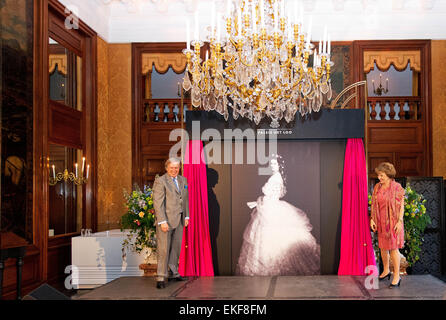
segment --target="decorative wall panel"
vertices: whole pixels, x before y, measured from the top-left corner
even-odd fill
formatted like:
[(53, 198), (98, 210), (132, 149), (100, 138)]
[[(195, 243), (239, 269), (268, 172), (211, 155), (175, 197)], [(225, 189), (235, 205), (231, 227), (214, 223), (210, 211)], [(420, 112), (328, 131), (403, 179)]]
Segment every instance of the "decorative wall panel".
[(421, 57), (419, 51), (364, 51), (364, 72), (368, 73), (374, 68), (375, 62), (380, 71), (387, 71), (390, 67), (390, 65), (394, 65), (397, 70), (402, 71), (406, 69), (408, 64), (410, 63), (410, 69), (419, 72), (421, 71)]
[(181, 53), (143, 53), (142, 56), (142, 74), (146, 74), (152, 70), (152, 66), (154, 65), (157, 72), (163, 74), (167, 72), (170, 66), (177, 73), (183, 73), (186, 66), (187, 61), (185, 55)]
[(430, 274), (438, 276), (445, 271), (444, 259), (445, 245), (445, 218), (444, 195), (444, 187), (442, 178), (428, 178), (408, 177), (407, 182), (414, 190), (423, 195), (426, 200), (426, 213), (430, 216), (432, 223), (426, 229), (424, 237), (424, 242), (420, 256), (420, 260), (412, 267), (413, 274)]
[(109, 229), (119, 228), (120, 218), (124, 211), (123, 189), (131, 190), (131, 136), (132, 132), (131, 115), (131, 44), (108, 44), (100, 38), (98, 44), (98, 198), (97, 202), (98, 210), (98, 231)]
[(437, 41), (432, 41), (432, 65), (436, 67), (432, 67), (432, 115), (433, 155), (433, 175), (446, 177), (446, 112), (446, 92), (444, 84), (444, 80), (446, 79), (446, 40), (439, 40)]
[(331, 71), (331, 79), (333, 94), (333, 99), (337, 97), (337, 95), (341, 93), (343, 89), (347, 87), (353, 83), (353, 76), (351, 64), (352, 60), (352, 43), (332, 43), (332, 55), (331, 60), (335, 63)]

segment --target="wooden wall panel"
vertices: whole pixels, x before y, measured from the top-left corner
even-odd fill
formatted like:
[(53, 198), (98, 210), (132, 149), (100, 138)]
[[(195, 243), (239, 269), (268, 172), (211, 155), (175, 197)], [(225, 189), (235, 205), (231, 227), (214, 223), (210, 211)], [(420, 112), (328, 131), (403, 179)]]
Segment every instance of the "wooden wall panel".
[[(22, 270), (22, 296), (39, 285), (41, 283), (40, 274), (40, 254), (39, 249), (32, 245), (28, 246)], [(16, 287), (16, 259), (8, 259), (5, 264), (3, 283), (3, 299), (7, 300), (16, 299), (16, 295), (15, 291)]]
[(423, 160), (423, 152), (418, 153), (412, 152), (410, 153), (396, 153), (396, 157), (395, 162), (398, 169), (399, 167), (399, 176), (421, 176), (424, 171)]
[(422, 123), (418, 122), (414, 122), (409, 124), (405, 122), (401, 123), (396, 122), (390, 123), (386, 122), (372, 123), (369, 122), (367, 130), (368, 130), (368, 146), (370, 152), (376, 152), (389, 150), (396, 151), (395, 147), (402, 151), (410, 151), (415, 149), (418, 151), (422, 151), (424, 147), (423, 140), (423, 132)]
[(65, 238), (50, 240), (48, 251), (48, 282), (54, 282), (59, 281), (66, 276), (64, 272), (67, 266), (71, 265), (71, 237), (63, 237)]
[(372, 152), (368, 152), (368, 163), (369, 177), (376, 178), (377, 176), (374, 170), (381, 162), (389, 162), (394, 164), (397, 171), (397, 177), (414, 176), (422, 176), (425, 169), (423, 163), (423, 152), (390, 152), (386, 153)]
[(55, 102), (51, 100), (50, 105), (50, 112), (49, 116), (50, 120), (49, 129), (49, 142), (72, 147), (79, 149), (83, 149), (83, 129), (82, 125), (83, 113)]
[(375, 122), (369, 123), (368, 130), (368, 160), (369, 176), (373, 178), (376, 177), (374, 170), (380, 162), (390, 162), (394, 164), (397, 171), (397, 176), (423, 176), (426, 168), (423, 164), (424, 154), (423, 134), (422, 123), (418, 121), (414, 121), (401, 123), (395, 121), (390, 123)]
[[(25, 286), (34, 283), (38, 281), (38, 254), (33, 255), (25, 257), (22, 272), (22, 284)], [(16, 271), (17, 273), (16, 264), (16, 259), (8, 259), (5, 264), (4, 277), (4, 281), (3, 286), (5, 291), (9, 291), (8, 289), (14, 290), (16, 283)]]
[(165, 166), (165, 160), (163, 159), (157, 159), (159, 160), (153, 159), (147, 160), (148, 162), (144, 165), (148, 170), (147, 175), (153, 175), (151, 176), (158, 174), (164, 170)]
[(142, 132), (146, 134), (142, 137), (142, 142), (144, 145), (157, 144), (169, 144), (169, 136), (170, 130), (153, 130), (151, 131), (144, 131)]
[(420, 128), (414, 127), (393, 127), (387, 126), (385, 127), (382, 126), (378, 127), (369, 127), (369, 143), (374, 144), (411, 144), (420, 145), (422, 138)]
[(164, 155), (142, 154), (143, 160), (143, 180), (145, 185), (153, 186), (153, 182), (157, 174), (161, 174), (165, 172), (165, 168), (164, 165), (166, 160)]
[(144, 146), (153, 145), (151, 144), (161, 145), (165, 144), (167, 145), (171, 145), (175, 143), (176, 142), (170, 141), (169, 140), (169, 136), (172, 130), (176, 128), (177, 127), (161, 128), (151, 128), (143, 127), (141, 131), (141, 144)]
[[(401, 40), (397, 41), (389, 40), (366, 41), (354, 41), (353, 49), (355, 82), (365, 80), (364, 62), (364, 56), (366, 52), (419, 52), (420, 61), (419, 66), (421, 70), (419, 80), (419, 108), (420, 120), (404, 120), (400, 121), (388, 120), (368, 120), (368, 143), (367, 147), (369, 160), (369, 175), (373, 178), (375, 166), (379, 158), (374, 156), (379, 153), (388, 153), (388, 157), (395, 164), (398, 176), (432, 176), (432, 106), (431, 79), (430, 75), (431, 69), (431, 46), (429, 40)], [(361, 96), (361, 106), (364, 102), (364, 96)]]
[(382, 162), (389, 162), (393, 163), (395, 162), (394, 157), (394, 153), (391, 152), (387, 153), (373, 152), (369, 152), (368, 155), (368, 165), (369, 175), (374, 176), (376, 176), (374, 169)]

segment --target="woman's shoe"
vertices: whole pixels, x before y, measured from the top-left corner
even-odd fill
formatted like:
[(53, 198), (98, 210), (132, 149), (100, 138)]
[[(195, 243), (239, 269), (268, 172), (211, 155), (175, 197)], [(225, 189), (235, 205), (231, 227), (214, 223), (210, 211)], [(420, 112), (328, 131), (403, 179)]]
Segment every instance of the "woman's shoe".
[(399, 287), (401, 282), (401, 276), (397, 284), (392, 284), (392, 282), (389, 286), (390, 290), (391, 289), (395, 287)]
[(383, 277), (379, 277), (379, 281), (382, 281), (386, 279), (387, 277), (387, 280), (390, 280), (390, 271), (388, 274)]

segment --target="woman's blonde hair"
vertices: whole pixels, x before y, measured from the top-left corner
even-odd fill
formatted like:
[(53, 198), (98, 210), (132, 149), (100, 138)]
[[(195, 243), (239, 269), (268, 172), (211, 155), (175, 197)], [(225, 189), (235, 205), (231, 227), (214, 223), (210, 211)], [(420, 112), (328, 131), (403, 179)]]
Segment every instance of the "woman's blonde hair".
[(394, 179), (396, 175), (396, 171), (394, 165), (391, 163), (387, 162), (383, 162), (379, 164), (375, 169), (376, 174), (379, 174), (379, 172), (382, 172), (386, 174), (389, 178)]

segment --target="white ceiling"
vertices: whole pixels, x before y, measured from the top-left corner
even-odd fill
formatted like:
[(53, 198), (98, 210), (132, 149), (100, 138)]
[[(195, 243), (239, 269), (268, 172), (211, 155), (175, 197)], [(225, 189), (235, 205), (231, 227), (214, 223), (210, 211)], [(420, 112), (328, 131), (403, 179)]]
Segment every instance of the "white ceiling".
[[(319, 40), (322, 36), (324, 26), (327, 25), (332, 41), (342, 41), (378, 39), (446, 39), (446, 0), (287, 0), (287, 2), (299, 1), (305, 6), (305, 22), (311, 14), (313, 18), (313, 40)], [(206, 28), (210, 23), (211, 0), (58, 0), (75, 13), (105, 40), (110, 43), (153, 42), (181, 42), (186, 40), (185, 27), (186, 16), (192, 23), (194, 10), (198, 4), (200, 23), (200, 35), (204, 35)], [(215, 0), (217, 9), (224, 14), (226, 0)]]

